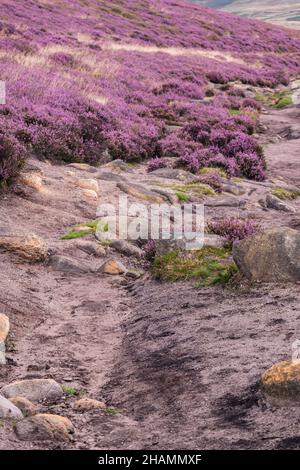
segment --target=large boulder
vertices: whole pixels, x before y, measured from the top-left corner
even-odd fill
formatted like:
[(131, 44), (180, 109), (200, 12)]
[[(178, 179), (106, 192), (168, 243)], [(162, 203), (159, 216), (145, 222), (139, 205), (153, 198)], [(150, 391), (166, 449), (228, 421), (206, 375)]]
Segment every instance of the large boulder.
[(0, 391), (4, 397), (9, 399), (17, 397), (22, 397), (26, 398), (31, 401), (36, 402), (40, 402), (44, 401), (49, 402), (55, 401), (59, 399), (63, 396), (63, 389), (55, 380), (51, 379), (27, 379), (23, 380), (17, 381), (3, 387)]
[(300, 233), (292, 229), (283, 227), (270, 230), (259, 234), (234, 244), (233, 249), (233, 257), (235, 262), (245, 276), (252, 280), (270, 282), (295, 282), (300, 281)]
[(18, 438), (22, 440), (30, 440), (34, 441), (39, 440), (66, 441), (71, 439), (74, 432), (74, 427), (69, 419), (58, 415), (46, 414), (37, 414), (37, 415), (24, 419), (16, 424), (15, 429)]

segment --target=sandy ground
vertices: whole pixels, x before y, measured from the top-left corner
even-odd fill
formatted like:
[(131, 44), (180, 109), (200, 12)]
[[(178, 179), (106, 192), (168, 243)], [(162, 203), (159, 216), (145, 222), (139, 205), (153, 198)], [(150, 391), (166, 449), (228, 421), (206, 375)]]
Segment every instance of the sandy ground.
[[(260, 374), (275, 362), (291, 356), (291, 343), (300, 336), (297, 326), (300, 315), (300, 285), (273, 286), (253, 286), (241, 280), (226, 288), (195, 289), (192, 283), (183, 283), (163, 285), (146, 278), (134, 282), (98, 274), (67, 275), (53, 270), (48, 265), (30, 265), (7, 253), (0, 253), (0, 310), (11, 318), (11, 331), (8, 350), (8, 365), (0, 367), (0, 386), (22, 378), (53, 378), (63, 385), (80, 390), (84, 396), (100, 399), (120, 411), (115, 417), (101, 412), (76, 413), (72, 408), (75, 397), (66, 396), (62, 401), (49, 407), (41, 406), (40, 410), (68, 416), (77, 430), (72, 443), (52, 442), (35, 443), (18, 441), (11, 423), (4, 423), (0, 430), (0, 449), (65, 448), (88, 449), (181, 449), (202, 448), (263, 449), (300, 448), (299, 409), (274, 407), (261, 396), (258, 385)], [(63, 243), (60, 238), (73, 225), (95, 217), (97, 203), (84, 199), (78, 187), (78, 179), (96, 177), (90, 173), (40, 162), (29, 162), (39, 167), (43, 174), (43, 190), (18, 189), (17, 193), (10, 193), (0, 200), (0, 225), (9, 225), (15, 229), (33, 231), (46, 240), (52, 253), (69, 255), (96, 268), (103, 262), (76, 249), (72, 241)], [(269, 181), (283, 177), (287, 184), (300, 184), (299, 135), (299, 107), (262, 115), (262, 122), (269, 131), (260, 137), (264, 144), (269, 167)], [(244, 186), (246, 205), (240, 209), (208, 208), (208, 215), (239, 214), (253, 214), (266, 226), (288, 225), (300, 230), (299, 202), (292, 203), (298, 212), (291, 215), (263, 209), (258, 202), (269, 189), (265, 186), (244, 182)], [(115, 182), (99, 180), (101, 202), (116, 202), (118, 194)], [(139, 166), (124, 176), (129, 180), (154, 183)], [(129, 266), (135, 262), (111, 252)]]

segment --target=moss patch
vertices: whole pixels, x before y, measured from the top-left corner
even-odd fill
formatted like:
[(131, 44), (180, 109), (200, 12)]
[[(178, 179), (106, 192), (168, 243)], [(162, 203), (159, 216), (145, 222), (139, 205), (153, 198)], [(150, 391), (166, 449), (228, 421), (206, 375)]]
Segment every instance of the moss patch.
[(160, 184), (161, 187), (168, 188), (173, 190), (177, 193), (180, 193), (189, 196), (195, 196), (199, 197), (208, 196), (215, 196), (216, 192), (207, 184), (199, 183), (191, 183), (181, 184), (175, 183), (173, 184)]
[(216, 167), (204, 167), (200, 169), (199, 172), (200, 175), (205, 175), (213, 173), (214, 175), (215, 173), (219, 174), (220, 177), (227, 178), (228, 176), (226, 172), (220, 168)]
[(237, 268), (231, 259), (231, 252), (227, 249), (211, 247), (207, 246), (199, 250), (186, 253), (182, 253), (178, 251), (174, 251), (166, 254), (155, 259), (151, 268), (153, 276), (157, 279), (164, 281), (171, 282), (193, 279), (197, 280), (197, 286), (204, 286), (227, 283), (232, 276), (237, 272)]
[(96, 233), (96, 229), (103, 231), (103, 232), (107, 232), (109, 228), (107, 223), (101, 222), (101, 220), (99, 219), (95, 219), (81, 224), (73, 227), (72, 230), (65, 235), (61, 237), (61, 240), (69, 240), (79, 238), (81, 238), (88, 235)]
[(272, 190), (272, 194), (282, 200), (293, 200), (299, 197), (300, 197), (300, 190), (290, 190), (279, 187), (277, 187)]

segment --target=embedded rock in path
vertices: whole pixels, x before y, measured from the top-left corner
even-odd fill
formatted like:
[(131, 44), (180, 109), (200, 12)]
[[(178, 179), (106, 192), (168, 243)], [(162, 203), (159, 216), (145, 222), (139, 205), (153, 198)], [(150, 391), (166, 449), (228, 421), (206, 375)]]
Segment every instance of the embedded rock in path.
[(118, 275), (123, 274), (127, 272), (127, 268), (120, 262), (112, 259), (107, 261), (101, 265), (98, 271), (107, 274), (114, 275)]
[(204, 237), (204, 241), (203, 246), (209, 246), (217, 248), (223, 248), (226, 244), (226, 239), (218, 235), (212, 234), (205, 234)]
[(133, 184), (124, 182), (117, 183), (117, 187), (122, 191), (129, 195), (141, 200), (152, 203), (157, 204), (161, 204), (165, 202), (166, 201), (165, 197), (164, 197), (153, 191), (145, 188), (142, 186), (137, 184)]
[(235, 262), (245, 276), (256, 281), (273, 282), (295, 282), (300, 281), (300, 233), (292, 229), (283, 227), (267, 231), (233, 244), (233, 257)]
[(75, 244), (76, 248), (90, 255), (101, 258), (105, 256), (106, 252), (104, 248), (98, 243), (81, 240), (77, 240)]
[(282, 400), (293, 401), (298, 407), (300, 402), (300, 361), (289, 361), (280, 362), (274, 365), (263, 374), (261, 382), (261, 386), (264, 393), (273, 398)]
[(106, 404), (100, 401), (93, 399), (87, 398), (83, 398), (76, 401), (73, 406), (73, 409), (77, 411), (85, 411), (96, 410), (98, 409), (103, 410), (107, 408)]
[(125, 177), (121, 176), (118, 174), (110, 172), (102, 172), (97, 175), (97, 177), (98, 179), (106, 181), (117, 182), (121, 182), (126, 181)]
[(97, 180), (93, 179), (80, 179), (78, 182), (78, 186), (82, 189), (93, 191), (96, 193), (99, 191), (99, 186)]
[(19, 178), (20, 183), (22, 184), (38, 191), (41, 190), (42, 186), (42, 178), (40, 174), (35, 172), (29, 173), (31, 172), (27, 173), (22, 173)]
[(220, 199), (218, 198), (210, 198), (205, 200), (205, 206), (210, 207), (242, 207), (246, 205), (246, 200), (242, 199), (238, 199), (237, 197), (232, 197), (228, 196), (230, 197), (225, 197)]
[(59, 399), (63, 396), (63, 389), (55, 380), (51, 379), (27, 379), (23, 380), (17, 381), (3, 387), (0, 391), (3, 396), (9, 399), (16, 397), (22, 397), (26, 398), (31, 401), (36, 402), (43, 402), (41, 401), (51, 402), (55, 401)]
[(7, 338), (9, 331), (10, 327), (9, 318), (4, 314), (0, 314), (0, 366), (2, 363), (2, 365), (6, 364), (5, 349), (5, 342)]
[(83, 189), (81, 193), (87, 199), (94, 200), (95, 202), (98, 198), (98, 195), (96, 191), (88, 189)]
[(20, 409), (25, 417), (32, 416), (36, 414), (37, 414), (38, 410), (36, 405), (26, 398), (25, 397), (21, 397), (16, 397), (10, 399), (11, 403), (13, 403), (16, 407)]
[(296, 211), (296, 209), (285, 202), (279, 198), (271, 194), (268, 194), (266, 197), (266, 206), (271, 209), (274, 209), (280, 211), (295, 213)]
[(48, 247), (44, 241), (32, 233), (23, 233), (13, 232), (8, 229), (2, 227), (0, 230), (0, 249), (7, 251), (12, 252), (16, 254), (22, 258), (28, 261), (35, 262), (44, 261), (48, 254)]
[(0, 313), (0, 343), (3, 342), (5, 342), (9, 332), (10, 327), (9, 318), (4, 314)]
[(75, 169), (92, 173), (96, 173), (98, 170), (97, 168), (84, 163), (72, 163), (68, 165), (68, 166)]
[(38, 414), (34, 416), (26, 418), (16, 424), (15, 429), (18, 438), (22, 440), (47, 440), (58, 441), (62, 440), (67, 441), (71, 439), (74, 432), (74, 427), (69, 419), (58, 415), (46, 414)]
[(20, 409), (16, 406), (10, 401), (6, 398), (4, 396), (0, 395), (0, 419), (9, 419), (18, 420), (23, 419), (23, 415)]
[(133, 256), (139, 258), (141, 258), (143, 254), (143, 250), (142, 250), (136, 246), (130, 243), (125, 240), (115, 240), (109, 245), (113, 248), (123, 254), (127, 256)]
[(85, 263), (81, 261), (78, 261), (75, 259), (64, 256), (56, 255), (54, 255), (49, 258), (49, 266), (50, 266), (55, 270), (71, 274), (79, 274), (91, 272), (91, 268)]

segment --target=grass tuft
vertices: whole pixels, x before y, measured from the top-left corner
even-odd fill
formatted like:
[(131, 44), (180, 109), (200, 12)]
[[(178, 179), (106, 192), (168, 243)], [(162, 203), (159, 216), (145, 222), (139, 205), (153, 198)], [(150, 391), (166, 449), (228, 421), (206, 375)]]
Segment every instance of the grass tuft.
[(159, 280), (171, 282), (194, 279), (198, 281), (197, 284), (198, 287), (219, 284), (226, 284), (237, 271), (237, 266), (231, 261), (231, 250), (206, 246), (199, 250), (187, 253), (182, 253), (178, 251), (170, 252), (155, 259), (151, 268), (153, 276)]

